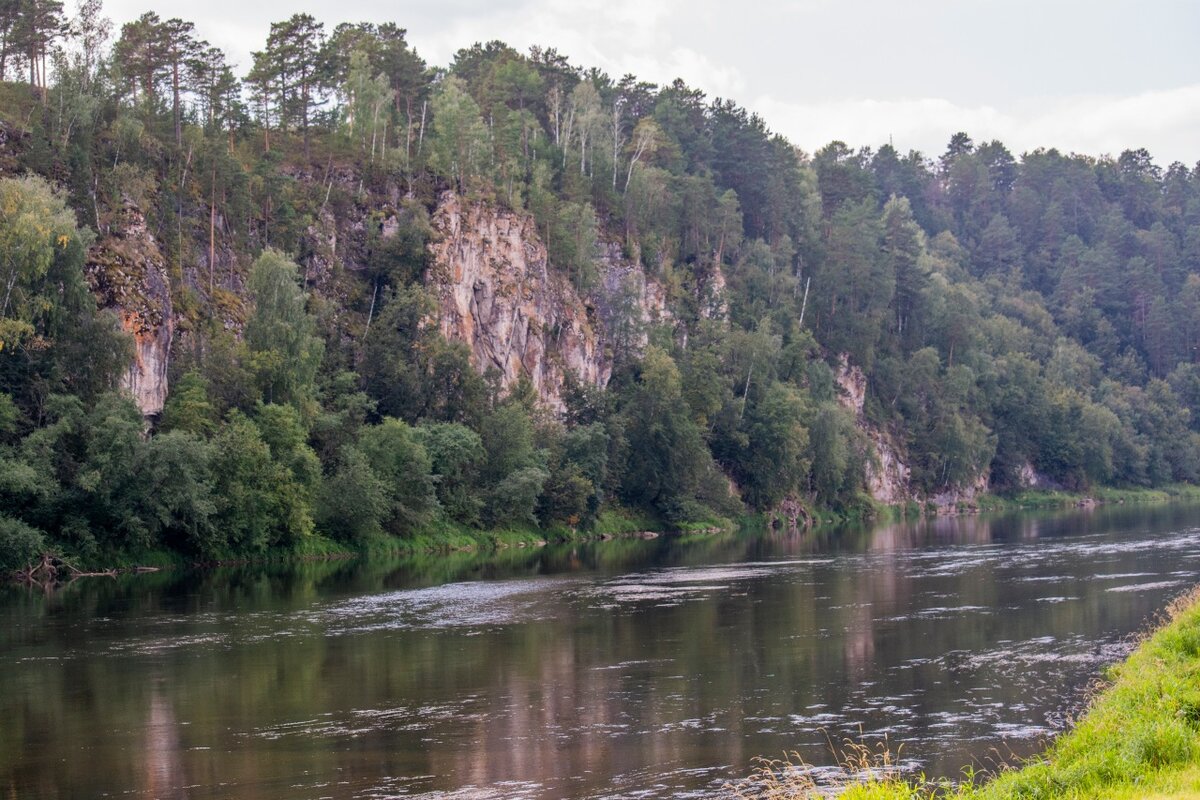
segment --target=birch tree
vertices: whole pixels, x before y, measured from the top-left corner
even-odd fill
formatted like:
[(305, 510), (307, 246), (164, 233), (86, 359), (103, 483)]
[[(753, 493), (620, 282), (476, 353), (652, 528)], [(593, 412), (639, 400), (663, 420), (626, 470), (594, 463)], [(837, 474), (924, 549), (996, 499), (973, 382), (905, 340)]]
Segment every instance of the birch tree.
[(433, 125), (432, 158), (435, 166), (454, 179), (461, 190), (466, 187), (473, 178), (481, 174), (486, 157), (487, 130), (481, 118), (479, 107), (466, 90), (462, 81), (454, 76), (450, 76), (443, 80), (433, 99)]
[[(629, 163), (623, 193), (627, 193), (635, 166), (644, 159), (651, 157), (654, 153), (663, 134), (657, 123), (652, 117), (640, 119), (634, 129), (630, 149)], [(616, 159), (614, 155), (614, 191), (615, 189)]]
[[(570, 107), (565, 138), (566, 147), (569, 148), (572, 131), (579, 148), (579, 171), (581, 175), (589, 174), (587, 170), (589, 160), (590, 148), (593, 144), (593, 137), (597, 130), (604, 123), (599, 93), (593, 84), (584, 80), (571, 92)], [(564, 167), (567, 153), (564, 148)]]

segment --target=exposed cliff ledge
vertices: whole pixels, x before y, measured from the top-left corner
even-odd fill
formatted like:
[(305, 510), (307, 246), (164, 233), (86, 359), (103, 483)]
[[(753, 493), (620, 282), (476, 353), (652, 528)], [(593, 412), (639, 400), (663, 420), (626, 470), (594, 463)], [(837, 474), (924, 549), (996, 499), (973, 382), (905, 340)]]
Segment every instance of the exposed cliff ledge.
[(927, 503), (937, 509), (938, 514), (952, 514), (958, 512), (960, 506), (973, 506), (978, 497), (989, 490), (990, 476), (986, 470), (975, 478), (969, 486), (950, 488), (928, 496), (921, 496), (911, 485), (911, 472), (894, 437), (865, 418), (864, 411), (867, 382), (861, 368), (850, 364), (847, 356), (842, 354), (835, 379), (840, 391), (839, 400), (844, 407), (854, 412), (858, 426), (870, 443), (873, 451), (872, 458), (867, 461), (864, 480), (868, 493), (877, 502), (889, 505), (896, 505), (914, 501)]
[(873, 453), (866, 463), (864, 480), (868, 493), (877, 502), (889, 505), (897, 505), (914, 500), (910, 482), (910, 469), (905, 463), (891, 435), (866, 419), (864, 409), (867, 385), (866, 377), (860, 367), (850, 365), (848, 356), (842, 355), (835, 377), (836, 382), (841, 391), (839, 400), (843, 406), (855, 414), (857, 425), (871, 445)]
[(569, 374), (578, 381), (603, 388), (611, 376), (614, 352), (623, 347), (640, 347), (645, 341), (645, 325), (667, 317), (663, 293), (638, 267), (622, 259), (617, 247), (605, 244), (597, 264), (599, 277), (595, 291), (583, 298), (564, 275), (549, 268), (547, 251), (530, 216), (484, 203), (467, 201), (450, 191), (442, 194), (431, 222), (437, 236), (430, 246), (433, 262), (426, 279), (438, 302), (437, 319), (443, 336), (469, 345), (473, 364), (482, 374), (495, 369), (504, 388), (527, 376), (546, 405), (561, 410), (563, 390)]
[[(596, 286), (584, 297), (563, 274), (550, 267), (547, 250), (530, 215), (467, 199), (444, 191), (431, 218), (435, 235), (429, 246), (433, 261), (425, 280), (437, 300), (436, 318), (444, 336), (468, 344), (473, 366), (484, 375), (494, 370), (505, 389), (526, 376), (549, 408), (563, 410), (563, 392), (569, 378), (599, 387), (607, 385), (617, 352), (637, 352), (645, 346), (649, 326), (672, 320), (663, 289), (646, 275), (641, 266), (623, 257), (619, 245), (605, 240), (598, 249)], [(162, 413), (167, 394), (169, 357), (176, 330), (165, 258), (140, 209), (128, 201), (111, 219), (110, 230), (93, 244), (88, 253), (87, 276), (100, 305), (115, 310), (135, 343), (134, 359), (121, 382), (148, 418)], [(302, 260), (306, 284), (329, 296), (340, 293), (337, 265), (352, 271), (360, 269), (368, 206), (339, 217), (325, 208), (306, 233)], [(384, 236), (395, 217), (384, 216)]]
[(122, 387), (130, 392), (145, 416), (152, 417), (162, 413), (167, 394), (167, 371), (174, 328), (174, 318), (165, 261), (154, 237), (149, 231), (143, 214), (136, 206), (127, 203), (115, 216), (109, 234), (99, 239), (89, 250), (86, 270), (89, 282), (101, 305), (116, 310), (126, 331), (133, 335), (135, 344), (134, 358), (122, 380)]

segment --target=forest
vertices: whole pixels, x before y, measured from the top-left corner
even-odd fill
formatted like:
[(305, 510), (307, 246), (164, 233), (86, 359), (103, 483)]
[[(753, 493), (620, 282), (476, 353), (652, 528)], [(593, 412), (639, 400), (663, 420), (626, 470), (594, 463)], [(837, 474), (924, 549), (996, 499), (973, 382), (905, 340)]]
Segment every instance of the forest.
[[(744, 107), (676, 82), (661, 86), (576, 65), (550, 46), (520, 52), (499, 41), (462, 48), (446, 68), (425, 63), (393, 22), (334, 25), (301, 13), (274, 24), (250, 65), (235, 65), (190, 22), (146, 13), (117, 27), (94, 0), (67, 11), (59, 0), (0, 0), (0, 568), (15, 568), (48, 549), (91, 564), (120, 555), (166, 550), (197, 561), (403, 542), (445, 531), (517, 530), (548, 538), (630, 524), (684, 528), (797, 503), (808, 509), (871, 510), (865, 482), (882, 436), (904, 456), (912, 501), (983, 484), (1001, 494), (1039, 483), (1074, 492), (1101, 486), (1155, 487), (1200, 478), (1200, 165), (1158, 165), (1144, 149), (1092, 156), (1041, 149), (1015, 155), (1001, 143), (953, 133), (943, 154), (832, 144), (805, 154)], [(429, 286), (431, 214), (446, 193), (533, 217), (554, 270), (585, 298), (598, 287), (600, 251), (611, 245), (663, 288), (669, 315), (661, 324), (608, 333), (611, 380), (569, 385), (562, 410), (548, 408), (528, 381), (506, 388), (471, 362), (469, 347), (438, 330)], [(127, 310), (153, 308), (126, 267), (140, 258), (134, 230), (144, 228), (160, 246), (176, 333), (163, 412), (148, 421), (120, 382), (136, 352)], [(316, 270), (320, 220), (363, 220), (346, 256)], [(861, 415), (840, 399), (837, 376), (849, 363), (867, 382)]]

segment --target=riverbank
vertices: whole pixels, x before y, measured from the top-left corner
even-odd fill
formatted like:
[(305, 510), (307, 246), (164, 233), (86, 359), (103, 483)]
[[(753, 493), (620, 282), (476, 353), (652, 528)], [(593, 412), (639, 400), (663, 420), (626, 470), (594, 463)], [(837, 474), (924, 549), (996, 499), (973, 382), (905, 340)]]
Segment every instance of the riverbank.
[(1158, 488), (1128, 488), (1098, 487), (1084, 493), (1069, 492), (1058, 490), (1027, 490), (1011, 495), (985, 494), (976, 499), (975, 508), (981, 512), (1008, 511), (1113, 504), (1142, 504), (1176, 502), (1200, 502), (1200, 486), (1185, 484), (1172, 484)]
[[(381, 535), (358, 542), (341, 541), (321, 534), (310, 535), (292, 546), (255, 553), (233, 553), (200, 561), (185, 553), (160, 549), (146, 549), (89, 555), (75, 552), (54, 553), (87, 571), (135, 571), (137, 567), (174, 568), (368, 557), (434, 555), (439, 553), (500, 551), (510, 548), (539, 547), (549, 543), (590, 542), (622, 538), (652, 538), (662, 534), (703, 535), (740, 530), (767, 530), (784, 522), (767, 513), (734, 519), (716, 517), (676, 525), (644, 512), (620, 508), (606, 510), (586, 528), (528, 526), (481, 530), (446, 521), (430, 524), (403, 538)], [(1155, 489), (1122, 489), (1103, 487), (1084, 493), (1032, 489), (1012, 495), (983, 494), (955, 513), (986, 514), (1102, 505), (1159, 504), (1178, 502), (1200, 503), (1200, 486), (1177, 484)], [(862, 504), (844, 509), (807, 508), (809, 527), (827, 529), (913, 519), (945, 512), (913, 502), (901, 505), (878, 505), (864, 499)]]
[[(1103, 688), (1097, 692), (1084, 716), (1041, 756), (1018, 768), (1002, 772), (990, 780), (953, 785), (897, 777), (885, 751), (861, 750), (851, 754), (845, 767), (867, 776), (846, 787), (839, 796), (845, 800), (916, 800), (920, 798), (955, 798), (959, 800), (999, 800), (1100, 798), (1115, 800), (1200, 798), (1200, 590), (1199, 586), (1170, 604), (1160, 625), (1142, 640), (1126, 660), (1106, 669)], [(750, 783), (735, 791), (737, 797), (766, 797), (782, 800), (828, 796), (786, 761), (765, 765)]]
[(235, 553), (199, 560), (182, 552), (160, 549), (141, 549), (89, 555), (71, 552), (50, 554), (54, 560), (76, 565), (84, 571), (128, 573), (150, 568), (157, 570), (364, 558), (383, 558), (462, 553), (487, 553), (513, 549), (542, 547), (548, 544), (581, 543), (621, 539), (655, 538), (663, 534), (704, 535), (733, 531), (756, 522), (752, 519), (734, 520), (719, 517), (674, 525), (654, 516), (625, 509), (606, 510), (587, 528), (554, 527), (540, 528), (533, 526), (492, 529), (477, 529), (446, 521), (430, 524), (403, 538), (383, 534), (355, 542), (342, 541), (320, 534), (309, 535), (290, 547), (278, 547), (255, 553)]
[(1011, 494), (985, 493), (953, 506), (940, 507), (915, 501), (893, 505), (877, 504), (864, 496), (858, 505), (838, 509), (818, 507), (806, 509), (811, 527), (841, 526), (913, 519), (925, 516), (996, 513), (1105, 505), (1150, 504), (1177, 502), (1200, 502), (1200, 486), (1185, 484), (1173, 484), (1158, 488), (1131, 488), (1097, 487), (1085, 492), (1071, 492), (1063, 490), (1030, 489)]
[(1099, 798), (1194, 797), (1200, 792), (1200, 587), (1172, 602), (1161, 625), (1124, 661), (1108, 669), (1105, 676), (1110, 685), (1097, 695), (1086, 714), (1073, 729), (1055, 742), (1044, 757), (1018, 770), (1002, 774), (973, 794), (981, 799), (1095, 797)]

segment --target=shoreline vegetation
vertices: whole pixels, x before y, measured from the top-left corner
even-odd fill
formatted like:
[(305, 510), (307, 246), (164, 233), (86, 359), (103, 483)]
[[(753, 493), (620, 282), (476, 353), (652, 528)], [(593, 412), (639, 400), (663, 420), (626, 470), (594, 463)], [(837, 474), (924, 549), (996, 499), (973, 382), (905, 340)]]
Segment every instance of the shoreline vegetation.
[[(480, 530), (452, 523), (435, 524), (404, 538), (381, 534), (352, 545), (316, 533), (288, 548), (277, 548), (251, 556), (199, 559), (168, 550), (152, 549), (112, 553), (93, 558), (80, 558), (74, 553), (43, 552), (37, 561), (4, 576), (28, 583), (39, 572), (45, 577), (47, 563), (61, 565), (55, 580), (142, 573), (166, 569), (223, 567), (262, 563), (465, 553), (492, 553), (512, 548), (538, 548), (551, 543), (596, 542), (617, 539), (650, 539), (662, 536), (704, 536), (743, 530), (768, 530), (786, 527), (786, 521), (770, 514), (754, 514), (735, 519), (719, 517), (675, 525), (646, 513), (609, 509), (600, 514), (590, 529), (517, 527)], [(1029, 490), (1010, 495), (983, 494), (972, 502), (947, 509), (913, 503), (892, 506), (868, 505), (844, 511), (809, 509), (804, 530), (883, 523), (929, 517), (971, 514), (990, 515), (1021, 511), (1095, 507), (1102, 505), (1147, 504), (1200, 502), (1200, 486), (1177, 484), (1156, 489), (1100, 487), (1084, 494), (1061, 491)]]
[[(1200, 585), (1173, 600), (1125, 659), (1106, 668), (1084, 714), (1040, 755), (988, 777), (965, 767), (963, 782), (932, 782), (923, 777), (900, 776), (885, 742), (877, 748), (860, 743), (850, 744), (838, 762), (849, 779), (835, 795), (845, 800), (992, 800), (1092, 798), (1119, 800), (1138, 798), (1200, 798)], [(780, 800), (829, 797), (830, 787), (816, 785), (798, 758), (760, 761), (754, 773), (738, 785), (729, 787), (735, 797)]]

